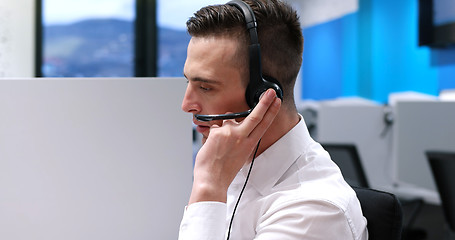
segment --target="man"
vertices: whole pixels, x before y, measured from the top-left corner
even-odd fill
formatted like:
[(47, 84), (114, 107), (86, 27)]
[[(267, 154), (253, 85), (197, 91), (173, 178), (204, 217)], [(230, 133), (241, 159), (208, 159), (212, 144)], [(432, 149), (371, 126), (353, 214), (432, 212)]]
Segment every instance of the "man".
[[(355, 194), (342, 177), (340, 171), (323, 148), (310, 137), (303, 119), (296, 110), (293, 94), (294, 85), (302, 61), (303, 39), (297, 15), (289, 6), (276, 0), (247, 0), (246, 2), (253, 10), (257, 20), (259, 40), (261, 46), (263, 74), (277, 79), (283, 87), (283, 102), (278, 98), (273, 90), (266, 91), (250, 115), (243, 119), (202, 122), (194, 119), (198, 132), (202, 134), (203, 145), (197, 155), (194, 168), (194, 180), (191, 195), (180, 228), (179, 239), (267, 239), (367, 239), (366, 222)], [(219, 5), (202, 8), (187, 23), (188, 32), (192, 37), (189, 44), (184, 70), (188, 85), (182, 104), (182, 110), (194, 114), (220, 114), (245, 111), (249, 109), (245, 97), (246, 87), (249, 81), (248, 47), (250, 40), (243, 13), (233, 5)], [(247, 178), (247, 185), (237, 206), (235, 206)], [(252, 164), (251, 175), (247, 174)]]

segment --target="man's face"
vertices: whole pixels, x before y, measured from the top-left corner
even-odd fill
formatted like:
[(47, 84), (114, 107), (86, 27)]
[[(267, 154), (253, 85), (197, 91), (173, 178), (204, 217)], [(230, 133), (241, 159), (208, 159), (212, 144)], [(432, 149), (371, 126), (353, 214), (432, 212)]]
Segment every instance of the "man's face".
[[(187, 57), (184, 68), (184, 74), (188, 81), (188, 85), (186, 91), (182, 104), (182, 110), (194, 114), (224, 114), (230, 112), (242, 112), (249, 109), (245, 99), (245, 92), (246, 86), (242, 81), (242, 77), (246, 78), (247, 72), (240, 70), (246, 66), (242, 66), (242, 62), (236, 54), (239, 42), (235, 39), (224, 37), (193, 37), (188, 46)], [(221, 125), (222, 121), (200, 122), (194, 118), (193, 122), (197, 125), (197, 131), (203, 135), (203, 144), (207, 138), (211, 125), (216, 124)]]

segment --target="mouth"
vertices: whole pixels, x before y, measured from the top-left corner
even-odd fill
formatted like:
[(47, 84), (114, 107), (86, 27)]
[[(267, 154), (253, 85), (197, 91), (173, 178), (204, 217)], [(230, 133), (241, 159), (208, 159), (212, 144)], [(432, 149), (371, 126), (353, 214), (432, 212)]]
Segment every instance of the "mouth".
[(210, 130), (210, 127), (206, 126), (199, 125), (196, 127), (196, 131), (202, 134)]
[(208, 131), (210, 130), (210, 126), (201, 124), (201, 123), (195, 120), (193, 120), (193, 122), (196, 126), (196, 131), (202, 134), (203, 134)]

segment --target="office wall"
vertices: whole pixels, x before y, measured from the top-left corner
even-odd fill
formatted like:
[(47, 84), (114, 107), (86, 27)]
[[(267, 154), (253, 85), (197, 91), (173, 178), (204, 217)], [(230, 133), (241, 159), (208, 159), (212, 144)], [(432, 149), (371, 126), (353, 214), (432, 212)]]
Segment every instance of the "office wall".
[(12, 1), (8, 0), (1, 0), (0, 3), (0, 78), (5, 77), (30, 77), (34, 76), (35, 42), (35, 0), (16, 0)]
[(302, 99), (329, 99), (344, 96), (359, 96), (380, 102), (386, 103), (390, 92), (414, 91), (435, 95), (442, 89), (455, 88), (455, 82), (452, 78), (455, 74), (455, 48), (443, 49), (434, 49), (418, 46), (418, 1), (412, 0), (395, 1), (391, 0), (359, 0), (359, 11), (323, 24), (304, 29), (305, 44), (304, 59), (302, 70)]

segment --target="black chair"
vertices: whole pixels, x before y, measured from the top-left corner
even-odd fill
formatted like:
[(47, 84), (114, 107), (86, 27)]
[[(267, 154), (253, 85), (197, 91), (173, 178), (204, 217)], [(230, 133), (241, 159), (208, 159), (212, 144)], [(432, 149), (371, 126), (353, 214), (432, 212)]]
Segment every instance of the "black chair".
[[(347, 183), (354, 187), (372, 188), (370, 186), (357, 149), (354, 144), (346, 143), (320, 143), (330, 155), (332, 159), (339, 167)], [(422, 229), (416, 229), (412, 227), (414, 222), (422, 208), (424, 202), (422, 198), (415, 198), (413, 199), (400, 199), (402, 206), (409, 210), (410, 214), (403, 219), (403, 239), (411, 239), (416, 240), (426, 238), (426, 232)]]
[(426, 154), (431, 168), (432, 174), (436, 184), (441, 200), (443, 212), (447, 223), (448, 228), (445, 236), (447, 240), (448, 239), (455, 239), (455, 152), (427, 151)]
[(364, 216), (367, 220), (367, 226), (370, 240), (401, 240), (402, 224), (402, 209), (399, 201), (396, 196), (390, 193), (366, 188), (354, 187), (353, 188), (356, 193), (361, 205)]
[(361, 187), (366, 188), (370, 188), (364, 169), (359, 156), (356, 146), (352, 144), (344, 144), (326, 143), (322, 143), (322, 145), (327, 152), (329, 152), (332, 159), (338, 166), (341, 170), (344, 177), (347, 183), (351, 186)]

